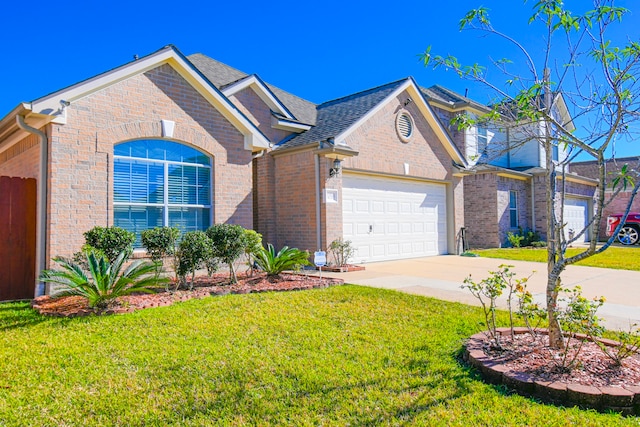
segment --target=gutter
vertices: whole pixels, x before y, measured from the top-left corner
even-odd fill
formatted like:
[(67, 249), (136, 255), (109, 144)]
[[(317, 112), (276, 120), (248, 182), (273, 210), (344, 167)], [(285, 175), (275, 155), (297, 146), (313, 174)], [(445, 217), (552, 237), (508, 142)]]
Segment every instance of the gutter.
[[(16, 122), (19, 128), (27, 132), (38, 136), (40, 140), (40, 165), (37, 195), (37, 215), (38, 221), (37, 238), (38, 246), (36, 254), (36, 270), (38, 273), (45, 269), (47, 257), (46, 250), (46, 235), (47, 227), (46, 223), (47, 213), (47, 207), (48, 157), (49, 150), (48, 147), (48, 139), (46, 133), (40, 130), (27, 125), (22, 115), (16, 115)], [(35, 291), (35, 297), (45, 295), (45, 284), (38, 281)]]

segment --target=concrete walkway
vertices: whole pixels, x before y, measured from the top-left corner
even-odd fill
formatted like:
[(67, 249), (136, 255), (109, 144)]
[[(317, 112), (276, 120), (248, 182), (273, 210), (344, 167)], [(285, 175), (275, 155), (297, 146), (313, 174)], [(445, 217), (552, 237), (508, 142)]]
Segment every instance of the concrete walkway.
[[(522, 261), (513, 261), (476, 257), (463, 257), (455, 255), (446, 255), (405, 260), (382, 262), (365, 264), (366, 271), (343, 273), (330, 273), (322, 272), (323, 276), (339, 277), (349, 283), (396, 290), (403, 292), (474, 305), (480, 305), (467, 289), (460, 289), (464, 279), (471, 275), (475, 282), (489, 276), (488, 272), (497, 270), (500, 264), (514, 265), (513, 270), (518, 278), (526, 277), (534, 273), (529, 280), (527, 287), (534, 297), (545, 308), (546, 264)], [(577, 285), (581, 286), (585, 297), (590, 298), (604, 296), (606, 301), (596, 314), (605, 319), (606, 328), (628, 330), (630, 323), (640, 323), (640, 272), (578, 266), (573, 265), (568, 267), (562, 275), (563, 286), (571, 288)], [(506, 308), (506, 299), (502, 298), (498, 301), (502, 308)]]

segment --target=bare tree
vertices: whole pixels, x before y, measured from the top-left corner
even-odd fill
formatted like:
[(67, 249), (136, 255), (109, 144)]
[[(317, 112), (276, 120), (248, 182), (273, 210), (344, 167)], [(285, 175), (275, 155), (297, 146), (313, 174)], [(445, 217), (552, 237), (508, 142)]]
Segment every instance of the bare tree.
[[(533, 7), (529, 25), (543, 28), (543, 55), (534, 57), (519, 41), (493, 27), (486, 7), (469, 11), (460, 22), (460, 29), (473, 29), (504, 40), (516, 47), (526, 71), (511, 71), (516, 65), (508, 59), (490, 60), (492, 70), (499, 70), (500, 82), (490, 79), (486, 68), (478, 64), (462, 65), (455, 56), (432, 55), (430, 46), (420, 57), (426, 66), (441, 67), (453, 70), (462, 78), (480, 82), (495, 92), (496, 98), (490, 112), (482, 116), (456, 118), (459, 127), (468, 127), (479, 121), (490, 121), (506, 128), (516, 128), (523, 136), (522, 141), (537, 140), (546, 155), (547, 235), (548, 246), (547, 269), (548, 277), (546, 290), (550, 345), (557, 348), (564, 347), (562, 332), (556, 316), (558, 293), (561, 283), (561, 275), (567, 266), (604, 251), (611, 245), (623, 224), (640, 185), (637, 165), (624, 165), (612, 176), (606, 175), (606, 158), (612, 158), (617, 140), (637, 138), (640, 100), (640, 66), (640, 41), (628, 39), (622, 46), (612, 46), (607, 34), (629, 13), (628, 9), (616, 6), (614, 0), (594, 0), (587, 11), (575, 15), (559, 0), (538, 0)], [(565, 177), (568, 163), (581, 153), (585, 153), (598, 163), (598, 174), (594, 216), (588, 226), (567, 237), (563, 215)], [(603, 209), (619, 192), (631, 188), (631, 195), (624, 217), (611, 237), (601, 246), (597, 246), (598, 235), (597, 226), (602, 219)], [(588, 247), (576, 255), (567, 257), (567, 247), (586, 233), (588, 228), (593, 228), (594, 232)], [(563, 117), (557, 113), (559, 103), (564, 103), (572, 117)], [(554, 162), (553, 153), (559, 148), (569, 155)], [(605, 193), (608, 184), (613, 192)], [(576, 130), (573, 123), (579, 123)]]

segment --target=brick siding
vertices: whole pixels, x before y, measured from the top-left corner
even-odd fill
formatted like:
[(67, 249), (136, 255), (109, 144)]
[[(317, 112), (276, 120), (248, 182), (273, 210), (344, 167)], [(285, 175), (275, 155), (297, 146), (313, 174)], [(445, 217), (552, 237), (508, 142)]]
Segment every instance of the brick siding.
[(69, 255), (78, 250), (83, 242), (83, 232), (97, 225), (113, 225), (112, 189), (113, 185), (113, 146), (119, 142), (143, 138), (161, 138), (161, 119), (171, 120), (176, 123), (173, 140), (190, 145), (212, 156), (213, 182), (213, 222), (227, 222), (253, 227), (252, 167), (251, 153), (244, 149), (244, 137), (169, 65), (163, 65), (114, 84), (75, 102), (67, 108), (67, 124), (50, 126), (50, 191), (48, 256)]

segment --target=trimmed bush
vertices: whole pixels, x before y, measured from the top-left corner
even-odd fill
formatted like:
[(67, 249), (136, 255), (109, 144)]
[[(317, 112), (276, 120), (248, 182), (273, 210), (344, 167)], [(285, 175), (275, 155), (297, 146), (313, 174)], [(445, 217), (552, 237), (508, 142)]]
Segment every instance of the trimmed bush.
[(246, 242), (245, 249), (245, 254), (251, 275), (253, 275), (254, 269), (254, 264), (255, 254), (263, 249), (262, 242), (262, 235), (251, 229), (245, 229), (245, 238)]
[[(203, 231), (191, 231), (185, 233), (178, 247), (177, 254), (177, 260), (176, 273), (179, 279), (177, 287), (181, 284), (186, 285), (192, 290), (196, 270), (205, 267), (212, 256), (211, 247), (211, 241)], [(187, 284), (187, 276), (190, 275), (189, 283)]]
[(164, 263), (164, 259), (175, 255), (178, 240), (180, 236), (180, 230), (174, 227), (158, 227), (142, 231), (141, 236), (142, 244), (146, 249), (149, 256), (153, 261), (157, 263), (158, 266), (157, 275)]
[(110, 263), (114, 261), (121, 253), (125, 252), (125, 259), (128, 259), (133, 251), (133, 245), (136, 239), (135, 234), (117, 226), (107, 227), (96, 226), (84, 233), (86, 244), (93, 248), (97, 249), (105, 255)]
[(230, 280), (236, 284), (237, 280), (234, 263), (244, 252), (247, 244), (245, 232), (244, 228), (238, 225), (226, 224), (215, 224), (206, 231), (207, 236), (211, 239), (212, 247), (212, 253), (213, 257), (218, 258), (229, 266), (230, 274)]

